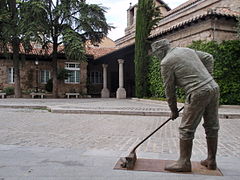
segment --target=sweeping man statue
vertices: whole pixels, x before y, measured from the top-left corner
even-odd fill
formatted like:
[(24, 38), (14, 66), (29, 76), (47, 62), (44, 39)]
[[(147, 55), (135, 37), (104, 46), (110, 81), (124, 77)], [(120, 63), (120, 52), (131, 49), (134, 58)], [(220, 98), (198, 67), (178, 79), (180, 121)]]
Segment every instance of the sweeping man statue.
[(213, 67), (213, 58), (210, 54), (188, 48), (179, 48), (181, 47), (171, 48), (169, 41), (165, 39), (152, 43), (152, 53), (158, 57), (161, 62), (161, 73), (165, 89), (165, 93), (171, 112), (171, 118), (175, 119), (179, 116), (176, 97), (176, 86), (182, 87), (185, 90), (186, 96), (183, 115), (179, 129), (180, 139), (180, 158), (174, 163), (165, 167), (165, 170), (176, 172), (191, 172), (191, 164), (190, 160), (192, 151), (192, 143), (196, 129), (200, 122), (203, 116), (204, 121), (203, 126), (205, 129), (208, 151), (208, 155), (206, 160), (201, 161), (201, 165), (205, 166), (211, 170), (217, 169), (216, 158), (219, 124), (218, 114), (219, 94), (219, 87), (212, 77)]

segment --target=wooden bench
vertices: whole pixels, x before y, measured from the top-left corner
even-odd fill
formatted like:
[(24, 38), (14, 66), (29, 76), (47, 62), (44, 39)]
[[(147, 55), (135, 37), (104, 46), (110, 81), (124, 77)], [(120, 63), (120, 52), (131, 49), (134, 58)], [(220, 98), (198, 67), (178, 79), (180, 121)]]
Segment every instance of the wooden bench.
[(0, 93), (0, 95), (2, 99), (6, 97), (6, 93)]
[(40, 96), (42, 100), (44, 98), (45, 94), (46, 93), (41, 93), (33, 92), (29, 94), (32, 96), (33, 99), (35, 96)]
[(65, 93), (65, 95), (66, 95), (68, 99), (72, 96), (75, 96), (75, 98), (79, 98), (80, 94), (81, 93)]

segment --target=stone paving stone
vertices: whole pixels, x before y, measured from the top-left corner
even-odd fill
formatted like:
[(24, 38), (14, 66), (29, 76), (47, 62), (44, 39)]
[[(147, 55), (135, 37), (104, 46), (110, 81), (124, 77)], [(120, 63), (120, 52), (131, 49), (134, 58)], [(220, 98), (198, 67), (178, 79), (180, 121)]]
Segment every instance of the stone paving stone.
[[(85, 149), (87, 148), (96, 149), (128, 151), (162, 123), (166, 120), (166, 117), (117, 116), (109, 115), (87, 115), (65, 114), (53, 114), (48, 112), (36, 110), (27, 111), (23, 111), (11, 109), (7, 111), (0, 109), (1, 116), (0, 119), (0, 130), (1, 134), (0, 139), (1, 144), (28, 146), (39, 146), (59, 148), (74, 148)], [(139, 151), (147, 152), (172, 153), (178, 153), (178, 131), (177, 131), (180, 121), (176, 120), (168, 123), (139, 148)], [(219, 133), (219, 143), (218, 156), (233, 156), (240, 157), (240, 141), (239, 120), (225, 120), (221, 119), (220, 121), (221, 129)], [(193, 155), (204, 156), (206, 153), (206, 146), (204, 130), (200, 124), (197, 130), (193, 148)]]
[[(99, 114), (56, 114), (40, 109), (22, 109), (0, 108), (0, 180), (2, 176), (13, 179), (17, 176), (20, 179), (75, 179), (80, 177), (84, 179), (156, 179), (202, 179), (202, 176), (177, 176), (173, 174), (166, 173), (158, 174), (142, 172), (131, 172), (113, 171), (112, 168), (119, 157), (127, 155), (133, 147), (152, 131), (162, 124), (168, 117), (156, 116), (111, 115)], [(240, 167), (240, 119), (220, 119), (219, 146), (217, 159), (220, 167), (227, 176), (228, 179), (239, 179), (240, 175), (239, 165)], [(141, 146), (137, 151), (138, 156), (144, 158), (155, 158), (176, 159), (179, 153), (178, 142), (178, 127), (180, 123), (180, 118), (174, 121), (171, 121), (167, 124)], [(131, 110), (138, 109), (153, 110), (159, 108), (157, 103), (147, 104), (145, 102), (127, 101), (121, 101), (117, 102), (111, 99), (104, 102), (104, 106), (111, 106), (124, 110), (129, 107), (133, 106)], [(206, 158), (206, 142), (203, 127), (200, 125), (197, 130), (194, 142), (192, 160), (200, 160)], [(23, 104), (47, 104), (56, 105), (60, 103), (65, 106), (69, 104), (76, 106), (80, 103), (87, 109), (90, 104), (102, 110), (99, 100), (91, 99), (89, 101), (85, 100), (79, 100), (71, 102), (63, 100), (35, 101), (24, 100)], [(4, 101), (10, 104), (16, 101), (9, 101)], [(206, 179), (215, 179), (213, 176)]]

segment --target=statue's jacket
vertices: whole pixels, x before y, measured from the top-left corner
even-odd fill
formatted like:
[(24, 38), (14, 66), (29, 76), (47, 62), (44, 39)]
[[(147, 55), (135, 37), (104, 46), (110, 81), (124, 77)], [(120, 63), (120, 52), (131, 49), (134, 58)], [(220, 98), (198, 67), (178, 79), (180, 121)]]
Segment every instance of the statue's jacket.
[(166, 97), (168, 98), (169, 105), (171, 106), (171, 103), (175, 104), (176, 100), (176, 95), (175, 90), (176, 86), (182, 87), (185, 91), (187, 95), (192, 92), (200, 88), (208, 83), (213, 80), (212, 74), (214, 61), (213, 57), (209, 54), (204, 52), (198, 51), (188, 48), (182, 48), (178, 47), (170, 50), (165, 57), (161, 60), (161, 73), (164, 84)]

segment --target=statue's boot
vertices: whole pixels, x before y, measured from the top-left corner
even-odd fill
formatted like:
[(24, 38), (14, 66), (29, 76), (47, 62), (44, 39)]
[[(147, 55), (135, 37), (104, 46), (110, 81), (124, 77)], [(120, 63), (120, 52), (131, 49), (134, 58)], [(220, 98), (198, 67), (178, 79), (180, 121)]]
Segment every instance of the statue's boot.
[(178, 160), (176, 162), (165, 167), (165, 170), (175, 172), (191, 172), (191, 164), (190, 160), (192, 152), (192, 140), (181, 140), (180, 138), (180, 156)]
[(217, 146), (218, 139), (216, 138), (207, 138), (207, 142), (208, 154), (207, 159), (203, 160), (199, 163), (202, 163), (200, 164), (206, 167), (210, 170), (216, 170), (217, 168), (216, 160)]

